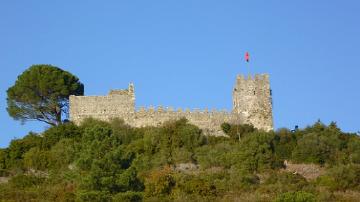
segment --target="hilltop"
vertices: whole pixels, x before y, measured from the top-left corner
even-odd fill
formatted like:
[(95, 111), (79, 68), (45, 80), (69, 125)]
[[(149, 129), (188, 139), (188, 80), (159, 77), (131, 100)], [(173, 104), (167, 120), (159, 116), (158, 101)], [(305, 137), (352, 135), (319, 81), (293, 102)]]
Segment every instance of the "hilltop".
[(179, 201), (333, 201), (356, 201), (360, 196), (360, 138), (355, 134), (344, 133), (333, 123), (327, 126), (319, 122), (306, 128), (294, 130), (282, 129), (268, 132), (256, 129), (250, 125), (242, 125), (222, 124), (222, 128), (227, 137), (219, 137), (204, 135), (202, 130), (183, 119), (168, 122), (156, 127), (132, 127), (117, 119), (107, 122), (88, 119), (78, 126), (70, 122), (51, 127), (42, 134), (30, 133), (23, 138), (13, 140), (8, 147), (0, 150), (0, 165), (1, 171), (0, 198), (4, 201)]

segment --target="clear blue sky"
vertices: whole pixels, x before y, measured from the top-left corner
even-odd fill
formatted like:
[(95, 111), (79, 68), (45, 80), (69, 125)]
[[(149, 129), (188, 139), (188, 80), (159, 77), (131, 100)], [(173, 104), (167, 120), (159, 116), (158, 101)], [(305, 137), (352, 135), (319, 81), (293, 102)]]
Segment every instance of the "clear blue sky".
[[(135, 84), (137, 106), (161, 105), (178, 107), (231, 109), (231, 91), (237, 74), (269, 73), (273, 91), (275, 127), (304, 127), (315, 122), (319, 118), (324, 122), (336, 121), (343, 130), (353, 132), (359, 131), (360, 97), (360, 25), (360, 2), (356, 0), (342, 1), (316, 0), (280, 1), (241, 1), (237, 0), (212, 1), (208, 0), (156, 1), (109, 1), (35, 1), (0, 1), (0, 147), (6, 147), (14, 137), (20, 138), (30, 131), (42, 132), (46, 126), (35, 122), (29, 122), (23, 125), (9, 117), (6, 110), (6, 91), (15, 81), (18, 75), (31, 65), (44, 63), (58, 66), (77, 75), (84, 84), (86, 95), (105, 95), (110, 89), (125, 88), (132, 80)], [(243, 56), (247, 50), (251, 55), (251, 63), (245, 64)]]

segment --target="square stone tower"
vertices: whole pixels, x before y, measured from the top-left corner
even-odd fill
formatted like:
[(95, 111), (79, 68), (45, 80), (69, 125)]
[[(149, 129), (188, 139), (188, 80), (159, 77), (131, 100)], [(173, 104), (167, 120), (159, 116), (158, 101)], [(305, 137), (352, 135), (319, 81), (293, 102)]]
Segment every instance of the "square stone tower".
[(273, 129), (272, 104), (272, 98), (269, 79), (269, 74), (258, 74), (253, 78), (250, 74), (247, 78), (242, 75), (238, 75), (237, 77), (235, 86), (233, 90), (233, 113), (242, 118), (244, 123), (252, 124), (254, 127), (263, 129), (268, 131)]

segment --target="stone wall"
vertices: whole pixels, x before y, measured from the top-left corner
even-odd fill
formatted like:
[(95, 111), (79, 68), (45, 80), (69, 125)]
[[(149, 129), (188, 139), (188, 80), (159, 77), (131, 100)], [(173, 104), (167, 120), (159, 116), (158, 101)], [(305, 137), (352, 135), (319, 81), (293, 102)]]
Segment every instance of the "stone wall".
[(180, 109), (175, 110), (171, 107), (164, 108), (159, 106), (157, 109), (151, 108), (141, 108), (135, 112), (135, 117), (133, 122), (129, 124), (136, 127), (151, 126), (156, 126), (160, 125), (166, 121), (171, 120), (177, 120), (181, 118), (185, 118), (189, 120), (189, 122), (197, 126), (201, 129), (207, 134), (220, 135), (224, 135), (221, 129), (220, 125), (225, 122), (234, 123), (237, 121), (240, 123), (237, 116), (235, 116), (231, 113), (226, 111), (221, 111), (211, 110), (213, 111), (195, 109), (193, 110), (188, 109), (184, 110)]
[(135, 108), (135, 99), (133, 91), (133, 85), (129, 84), (129, 89), (123, 90), (111, 90), (107, 96), (70, 96), (70, 120), (78, 124), (84, 119), (90, 117), (97, 119), (103, 120), (107, 120), (119, 117), (123, 119), (128, 122), (134, 120)]
[(273, 128), (272, 117), (272, 112), (270, 88), (268, 75), (256, 75), (254, 78), (250, 77), (245, 79), (242, 75), (237, 77), (235, 87), (233, 91), (233, 108), (232, 112), (221, 111), (211, 110), (213, 111), (194, 109), (195, 110), (184, 109), (186, 110), (179, 109), (175, 110), (171, 107), (148, 107), (150, 108), (141, 107), (135, 110), (135, 96), (133, 84), (129, 84), (129, 88), (125, 90), (113, 90), (106, 96), (70, 96), (70, 119), (78, 124), (83, 120), (88, 117), (94, 118), (107, 121), (113, 118), (121, 118), (128, 124), (135, 127), (154, 126), (160, 125), (166, 121), (171, 120), (176, 120), (185, 117), (191, 123), (202, 129), (206, 134), (217, 135), (224, 135), (220, 127), (222, 123), (227, 122), (235, 124), (246, 123), (252, 124), (259, 129), (270, 130)]

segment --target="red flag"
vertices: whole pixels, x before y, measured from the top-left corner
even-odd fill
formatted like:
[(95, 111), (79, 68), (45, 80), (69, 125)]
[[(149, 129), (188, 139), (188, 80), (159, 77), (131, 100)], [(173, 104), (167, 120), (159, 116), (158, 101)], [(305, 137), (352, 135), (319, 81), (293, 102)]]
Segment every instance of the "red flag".
[(249, 62), (250, 57), (248, 52), (246, 52), (245, 57), (246, 62)]

